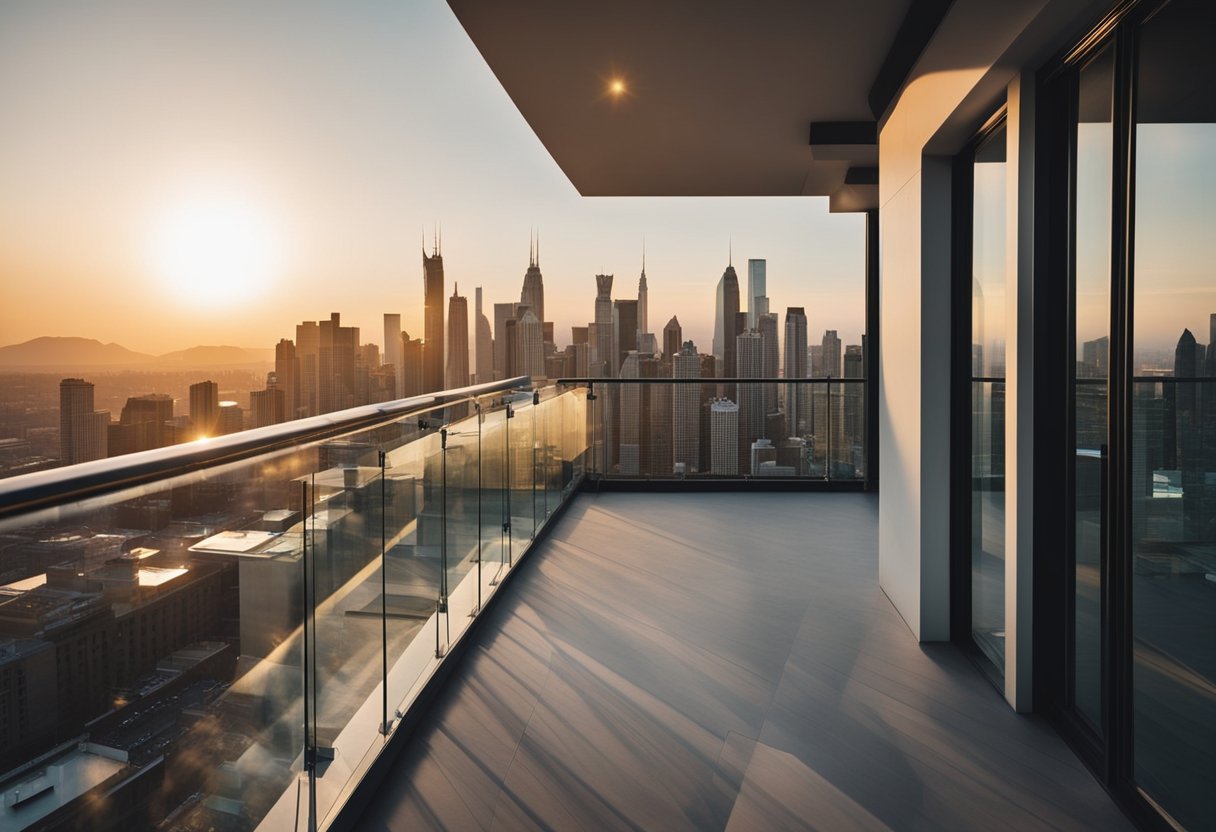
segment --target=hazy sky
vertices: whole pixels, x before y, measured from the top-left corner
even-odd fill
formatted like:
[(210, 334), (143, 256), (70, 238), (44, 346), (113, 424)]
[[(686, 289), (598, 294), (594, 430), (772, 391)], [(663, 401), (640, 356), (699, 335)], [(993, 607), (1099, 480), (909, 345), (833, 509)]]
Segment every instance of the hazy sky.
[(829, 215), (825, 199), (584, 199), (577, 194), (516, 110), (443, 1), (150, 3), (5, 0), (0, 12), (0, 290), (0, 345), (44, 335), (82, 335), (156, 354), (200, 343), (266, 346), (294, 334), (294, 323), (342, 311), (344, 323), (362, 327), (364, 341), (381, 341), (381, 313), (399, 311), (410, 334), (421, 336), (421, 231), (441, 222), (449, 295), (455, 282), (473, 307), (473, 287), (485, 286), (486, 304), (519, 299), (531, 227), (539, 228), (548, 317), (556, 322), (558, 344), (569, 342), (569, 327), (592, 319), (595, 272), (616, 274), (615, 296), (634, 295), (645, 236), (651, 327), (658, 332), (673, 313), (702, 350), (710, 350), (715, 289), (733, 236), (734, 265), (743, 277), (748, 257), (767, 258), (770, 307), (806, 306), (812, 344), (830, 327), (848, 343), (859, 343), (863, 320), (864, 222), (860, 215)]

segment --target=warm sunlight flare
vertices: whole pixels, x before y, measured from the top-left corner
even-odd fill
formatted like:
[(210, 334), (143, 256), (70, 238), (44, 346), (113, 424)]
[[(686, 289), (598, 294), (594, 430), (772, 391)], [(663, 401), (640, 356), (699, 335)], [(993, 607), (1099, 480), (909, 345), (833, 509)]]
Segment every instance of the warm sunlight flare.
[(609, 84), (609, 92), (614, 97), (621, 97), (627, 90), (625, 82), (619, 78), (613, 78)]
[(154, 223), (151, 239), (151, 263), (155, 279), (178, 300), (194, 303), (219, 304), (253, 298), (263, 293), (274, 279), (278, 266), (278, 255), (274, 232), (264, 216), (246, 199), (228, 196), (209, 196), (183, 200), (165, 210)]

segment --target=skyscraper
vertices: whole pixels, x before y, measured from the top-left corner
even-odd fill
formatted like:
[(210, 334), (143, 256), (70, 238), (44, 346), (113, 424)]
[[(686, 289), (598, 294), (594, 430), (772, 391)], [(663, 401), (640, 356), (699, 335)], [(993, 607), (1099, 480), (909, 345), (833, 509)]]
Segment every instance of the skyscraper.
[(597, 288), (594, 311), (594, 331), (591, 343), (594, 353), (591, 358), (594, 375), (605, 377), (615, 377), (618, 366), (613, 346), (613, 307), (611, 292), (614, 276), (610, 274), (599, 274), (595, 276)]
[(641, 335), (645, 335), (650, 333), (648, 321), (648, 289), (645, 268), (645, 250), (643, 245), (642, 267), (638, 287), (638, 330)]
[(618, 299), (613, 302), (613, 337), (615, 349), (617, 368), (622, 363), (629, 352), (638, 350), (638, 301), (631, 299)]
[(684, 343), (682, 339), (682, 329), (676, 316), (673, 316), (663, 329), (663, 352), (664, 358), (670, 361), (681, 351)]
[(219, 401), (218, 386), (216, 382), (208, 380), (192, 384), (189, 389), (190, 417), (192, 434), (191, 438), (199, 438), (217, 436), (219, 431)]
[(385, 313), (383, 317), (384, 339), (383, 363), (394, 367), (396, 379), (396, 389), (400, 392), (404, 387), (404, 369), (402, 364), (401, 315)]
[(768, 300), (766, 290), (766, 259), (748, 259), (747, 297), (748, 329), (759, 329), (759, 320), (761, 315), (768, 313)]
[(254, 428), (277, 424), (285, 421), (285, 397), (281, 389), (273, 388), (268, 388), (260, 391), (252, 391), (250, 395), (250, 403), (252, 424)]
[(737, 318), (739, 311), (739, 292), (738, 277), (732, 265), (728, 265), (719, 281), (717, 288), (714, 347), (714, 354), (722, 361), (721, 370), (722, 377), (733, 377), (737, 376), (736, 351), (736, 339), (739, 333), (737, 326)]
[(545, 372), (543, 338), (543, 329), (540, 321), (530, 308), (524, 310), (521, 304), (522, 313), (519, 317), (515, 327), (516, 334), (515, 343), (516, 355), (515, 374), (526, 375), (536, 378), (545, 378)]
[[(804, 307), (788, 307), (786, 315), (783, 376), (788, 379), (801, 379), (807, 377), (807, 322)], [(808, 385), (786, 384), (786, 409), (788, 432), (794, 436), (800, 436), (810, 429), (810, 393)], [(775, 437), (780, 440), (786, 437)]]
[(173, 420), (174, 416), (174, 401), (168, 394), (146, 394), (139, 396), (129, 397), (121, 412), (119, 422), (108, 424), (107, 437), (107, 456), (115, 456), (169, 446), (177, 441)]
[(299, 363), (295, 344), (289, 339), (280, 339), (275, 349), (275, 389), (282, 391), (283, 398), (284, 420), (293, 420), (299, 417)]
[(718, 476), (738, 476), (740, 460), (738, 435), (739, 417), (739, 407), (728, 399), (715, 399), (710, 404), (711, 473)]
[[(751, 445), (755, 440), (764, 436), (765, 411), (765, 384), (739, 384), (737, 392), (738, 398), (738, 442), (741, 467), (745, 469), (749, 458)], [(764, 342), (759, 332), (749, 331), (737, 336), (738, 378), (763, 378), (764, 356)]]
[(319, 415), (318, 400), (319, 382), (318, 384), (320, 332), (318, 323), (314, 321), (306, 321), (296, 326), (296, 354), (298, 366), (298, 417)]
[[(673, 437), (673, 464), (678, 465), (683, 464), (685, 473), (694, 473), (700, 469), (700, 429), (701, 385), (687, 384), (673, 385), (672, 433)], [(690, 341), (684, 343), (680, 350), (672, 355), (672, 378), (698, 378), (701, 374), (701, 362), (694, 343)]]
[(444, 301), (445, 297), (443, 263), (439, 238), (437, 233), (430, 257), (423, 248), (424, 285), (423, 392), (431, 392), (443, 389), (444, 381), (444, 350), (445, 346), (444, 329)]
[(356, 370), (356, 358), (359, 351), (359, 328), (341, 326), (340, 313), (333, 312), (328, 319), (319, 322), (318, 374), (318, 413), (327, 413), (361, 404), (357, 397)]
[[(619, 474), (626, 476), (636, 476), (640, 475), (642, 390), (641, 385), (631, 384), (623, 384), (619, 386), (620, 394), (620, 421)], [(619, 378), (624, 379), (639, 379), (639, 356), (635, 349), (627, 352), (621, 364)]]
[(447, 336), (448, 334), (446, 381), (446, 389), (454, 389), (469, 385), (469, 350), (467, 298), (458, 295), (458, 284), (456, 284), (449, 302)]
[[(765, 312), (757, 316), (758, 325), (757, 329), (761, 337), (762, 343), (762, 364), (761, 375), (766, 378), (777, 378), (779, 369), (778, 317), (776, 313)], [(773, 383), (764, 384), (764, 400), (765, 414), (774, 413), (777, 409), (777, 384)]]
[(538, 239), (530, 245), (529, 264), (525, 274), (521, 295), (520, 303), (529, 307), (540, 322), (545, 323), (545, 309), (543, 280), (539, 265), (539, 243)]
[(475, 287), (475, 342), (476, 382), (483, 383), (494, 380), (494, 356), (493, 335), (489, 321), (483, 310), (483, 287)]
[(494, 303), (494, 335), (493, 350), (494, 362), (493, 367), (495, 380), (501, 380), (510, 377), (510, 370), (514, 364), (514, 351), (509, 341), (507, 329), (508, 323), (513, 321), (517, 318), (518, 303)]
[(842, 354), (841, 349), (841, 342), (836, 330), (826, 330), (822, 339), (822, 375), (840, 379)]
[(423, 340), (419, 339), (411, 339), (408, 333), (403, 331), (401, 335), (402, 347), (402, 360), (404, 369), (403, 380), (403, 386), (398, 392), (398, 397), (407, 398), (420, 395), (424, 392)]
[(68, 378), (60, 382), (60, 455), (63, 466), (104, 458), (107, 454), (108, 439), (109, 411), (94, 411), (94, 385), (82, 379)]

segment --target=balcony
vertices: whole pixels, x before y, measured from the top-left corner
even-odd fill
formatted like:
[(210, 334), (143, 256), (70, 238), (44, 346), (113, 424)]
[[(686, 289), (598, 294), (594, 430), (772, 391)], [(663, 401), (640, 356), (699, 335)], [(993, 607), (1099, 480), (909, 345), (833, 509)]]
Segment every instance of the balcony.
[[(580, 380), (534, 390), (523, 378), (328, 415), (198, 443), (19, 477), (0, 484), (2, 670), (9, 680), (1, 781), (0, 827), (7, 828), (275, 829), (553, 827), (774, 828), (820, 822), (827, 826), (1121, 828), (1122, 817), (1077, 759), (1037, 718), (1017, 716), (955, 646), (918, 644), (877, 584), (877, 497), (867, 493), (863, 382), (843, 380)], [(774, 449), (762, 437), (777, 436), (769, 394), (781, 412), (803, 413), (800, 442)], [(645, 481), (679, 492), (710, 484), (728, 494), (603, 494)], [(752, 407), (745, 418), (712, 410), (722, 384)], [(711, 427), (706, 443), (676, 441), (685, 430), (701, 436), (704, 416)]]
[(481, 624), (461, 666), (373, 797), (359, 829), (585, 828), (590, 829), (1124, 829), (1130, 826), (1099, 785), (1044, 721), (1015, 714), (955, 645), (918, 644), (877, 584), (877, 498), (859, 494), (611, 494), (580, 494), (516, 577), (509, 596)]

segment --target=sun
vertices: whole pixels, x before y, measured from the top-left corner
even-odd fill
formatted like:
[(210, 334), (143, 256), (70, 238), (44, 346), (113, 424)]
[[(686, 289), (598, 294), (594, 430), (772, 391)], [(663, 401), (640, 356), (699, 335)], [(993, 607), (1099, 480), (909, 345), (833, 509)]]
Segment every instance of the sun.
[(150, 236), (150, 261), (155, 280), (174, 297), (186, 303), (214, 305), (250, 299), (264, 293), (275, 279), (279, 264), (278, 248), (274, 230), (266, 218), (249, 199), (231, 195), (196, 195), (177, 201), (157, 213)]

